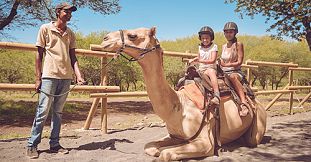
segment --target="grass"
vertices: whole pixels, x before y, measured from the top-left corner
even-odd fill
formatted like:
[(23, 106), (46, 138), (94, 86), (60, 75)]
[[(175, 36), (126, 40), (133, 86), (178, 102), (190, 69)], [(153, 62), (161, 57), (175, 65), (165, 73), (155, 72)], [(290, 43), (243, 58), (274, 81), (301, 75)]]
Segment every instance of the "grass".
[[(0, 99), (11, 100), (37, 100), (38, 94), (34, 95), (36, 93), (33, 91), (0, 91)], [(69, 92), (68, 98), (79, 98), (88, 99), (89, 97), (89, 93), (77, 92), (71, 92), (70, 94)]]
[[(14, 119), (18, 118), (22, 118), (30, 116), (33, 116), (35, 113), (37, 102), (29, 101), (20, 101), (8, 100), (0, 99), (0, 122), (2, 118), (3, 119), (8, 118)], [(79, 109), (83, 107), (83, 105), (79, 103), (66, 103), (64, 107), (64, 112), (67, 113), (77, 113)]]
[[(0, 134), (0, 140), (16, 139), (21, 138), (27, 138), (29, 137), (29, 133), (31, 132), (26, 133), (28, 134), (14, 133)], [(43, 131), (42, 136), (42, 138), (48, 138), (50, 134), (50, 131)]]

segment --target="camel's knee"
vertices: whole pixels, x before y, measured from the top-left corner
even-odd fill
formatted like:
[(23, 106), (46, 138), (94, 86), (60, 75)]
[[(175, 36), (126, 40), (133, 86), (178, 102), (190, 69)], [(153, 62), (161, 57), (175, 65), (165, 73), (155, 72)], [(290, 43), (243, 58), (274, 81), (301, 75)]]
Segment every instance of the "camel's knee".
[(156, 144), (155, 142), (149, 142), (151, 143), (147, 143), (144, 147), (144, 149), (145, 153), (151, 156), (153, 156), (158, 157), (160, 154), (160, 152), (158, 148), (159, 148)]
[(200, 146), (197, 151), (199, 153), (200, 153), (205, 156), (209, 156), (214, 155), (214, 150), (215, 146), (211, 141), (207, 140), (201, 140), (200, 142)]

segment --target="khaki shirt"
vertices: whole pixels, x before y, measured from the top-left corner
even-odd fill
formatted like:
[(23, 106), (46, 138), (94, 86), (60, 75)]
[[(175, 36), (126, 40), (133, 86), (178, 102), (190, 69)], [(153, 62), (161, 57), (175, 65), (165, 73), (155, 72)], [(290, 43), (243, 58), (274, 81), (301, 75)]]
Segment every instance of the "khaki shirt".
[(50, 22), (50, 23), (42, 25), (38, 33), (36, 45), (37, 47), (41, 47), (45, 49), (44, 63), (43, 68), (42, 74), (42, 78), (46, 78), (67, 79), (73, 79), (73, 69), (71, 65), (71, 62), (69, 53), (69, 49), (76, 49), (75, 35), (68, 27), (62, 36), (58, 30), (57, 30), (54, 24), (56, 22)]

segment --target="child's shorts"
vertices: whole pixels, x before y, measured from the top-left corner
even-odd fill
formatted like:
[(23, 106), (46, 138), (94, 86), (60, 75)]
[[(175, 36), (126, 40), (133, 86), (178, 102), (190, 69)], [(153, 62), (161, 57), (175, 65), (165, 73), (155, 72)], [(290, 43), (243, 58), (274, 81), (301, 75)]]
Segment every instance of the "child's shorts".
[(224, 73), (230, 76), (232, 74), (236, 74), (240, 77), (238, 79), (241, 81), (244, 76), (243, 72), (239, 69), (240, 70), (236, 70), (224, 71)]

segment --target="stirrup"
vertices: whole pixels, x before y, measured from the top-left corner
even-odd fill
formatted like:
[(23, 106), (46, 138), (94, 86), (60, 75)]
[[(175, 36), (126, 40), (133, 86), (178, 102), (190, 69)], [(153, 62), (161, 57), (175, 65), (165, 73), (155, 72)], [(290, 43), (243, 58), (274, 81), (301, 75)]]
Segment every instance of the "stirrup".
[(249, 106), (245, 103), (241, 103), (240, 106), (241, 110), (239, 111), (239, 115), (243, 117), (247, 116), (247, 115), (249, 112)]

